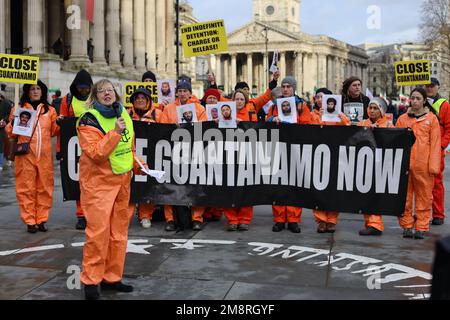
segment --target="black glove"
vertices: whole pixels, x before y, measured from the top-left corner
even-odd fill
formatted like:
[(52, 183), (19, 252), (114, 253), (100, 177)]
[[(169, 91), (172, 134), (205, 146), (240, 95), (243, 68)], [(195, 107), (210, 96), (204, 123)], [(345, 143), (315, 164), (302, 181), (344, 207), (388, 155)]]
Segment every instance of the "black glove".
[(273, 79), (269, 84), (269, 89), (272, 90), (276, 88), (277, 86), (277, 80)]

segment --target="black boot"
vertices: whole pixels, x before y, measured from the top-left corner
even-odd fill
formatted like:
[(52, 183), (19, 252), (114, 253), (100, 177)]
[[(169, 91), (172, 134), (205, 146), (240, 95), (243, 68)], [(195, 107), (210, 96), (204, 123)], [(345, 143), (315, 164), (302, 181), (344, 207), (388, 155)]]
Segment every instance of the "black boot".
[(99, 292), (98, 287), (97, 285), (85, 285), (84, 291), (85, 293), (85, 299), (88, 300), (98, 300), (100, 296)]
[(48, 230), (48, 229), (45, 225), (45, 223), (42, 223), (37, 225), (39, 231), (42, 232), (47, 232)]
[(38, 229), (39, 228), (35, 225), (27, 225), (27, 232), (30, 233), (34, 234), (37, 233)]
[(285, 223), (278, 222), (276, 223), (275, 224), (272, 229), (273, 232), (281, 232), (284, 228), (285, 230)]
[(360, 231), (359, 230), (359, 235), (364, 236), (381, 236), (383, 232), (373, 227), (369, 227)]
[(101, 286), (102, 291), (114, 291), (128, 293), (133, 292), (133, 286), (129, 285), (126, 285), (119, 281), (120, 282), (110, 283), (103, 282), (102, 281)]
[(76, 225), (76, 229), (79, 230), (85, 230), (86, 226), (86, 221), (85, 217), (78, 217), (78, 220)]
[(288, 223), (288, 228), (291, 232), (296, 233), (301, 233), (301, 230), (298, 224), (299, 223), (294, 222), (292, 223)]

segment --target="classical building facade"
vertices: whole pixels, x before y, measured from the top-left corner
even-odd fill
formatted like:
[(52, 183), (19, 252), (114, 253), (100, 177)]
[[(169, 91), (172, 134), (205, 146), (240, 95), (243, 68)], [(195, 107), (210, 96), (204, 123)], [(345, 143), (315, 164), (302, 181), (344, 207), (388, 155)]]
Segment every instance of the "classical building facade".
[(374, 95), (385, 95), (394, 99), (401, 94), (408, 95), (412, 89), (412, 87), (397, 86), (395, 80), (395, 74), (394, 65), (397, 61), (420, 60), (431, 60), (431, 76), (439, 79), (441, 83), (441, 94), (448, 96), (449, 89), (447, 77), (447, 73), (443, 70), (442, 65), (435, 53), (431, 52), (426, 45), (418, 43), (398, 43), (388, 45), (367, 44), (360, 46), (365, 49), (370, 58), (369, 60), (368, 75), (369, 79), (368, 86)]
[(269, 70), (274, 52), (279, 51), (279, 66), (283, 76), (290, 75), (294, 76), (298, 81), (297, 92), (304, 96), (312, 96), (315, 87), (327, 87), (336, 93), (340, 91), (345, 78), (352, 75), (360, 77), (363, 81), (364, 87), (367, 82), (367, 69), (368, 57), (365, 50), (331, 38), (323, 35), (310, 35), (300, 31), (300, 13), (301, 5), (300, 0), (253, 0), (253, 21), (232, 32), (228, 36), (229, 52), (215, 55), (213, 65), (215, 65), (217, 82), (224, 86), (225, 92), (231, 92), (234, 88), (234, 84), (239, 81), (245, 81), (257, 92), (262, 92), (268, 86), (269, 78)]
[[(175, 0), (95, 0), (93, 22), (88, 22), (86, 12), (86, 0), (0, 0), (0, 52), (36, 55), (41, 58), (40, 77), (52, 88), (60, 88), (66, 93), (76, 72), (82, 68), (89, 70), (96, 80), (105, 76), (118, 82), (142, 79), (141, 74), (147, 70), (155, 72), (160, 79), (167, 78), (176, 79), (176, 7)], [(192, 13), (192, 8), (184, 1), (180, 1), (180, 24), (197, 22)], [(181, 67), (180, 72), (195, 77), (195, 59), (184, 59), (180, 50)]]

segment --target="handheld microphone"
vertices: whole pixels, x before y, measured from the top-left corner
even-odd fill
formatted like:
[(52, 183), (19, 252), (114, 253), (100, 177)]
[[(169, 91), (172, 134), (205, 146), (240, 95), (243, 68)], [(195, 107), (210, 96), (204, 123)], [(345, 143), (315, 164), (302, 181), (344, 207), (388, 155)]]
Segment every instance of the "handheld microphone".
[(121, 117), (119, 116), (121, 116), (119, 112), (120, 112), (120, 104), (118, 102), (114, 102), (112, 106), (116, 114), (116, 117), (119, 118)]

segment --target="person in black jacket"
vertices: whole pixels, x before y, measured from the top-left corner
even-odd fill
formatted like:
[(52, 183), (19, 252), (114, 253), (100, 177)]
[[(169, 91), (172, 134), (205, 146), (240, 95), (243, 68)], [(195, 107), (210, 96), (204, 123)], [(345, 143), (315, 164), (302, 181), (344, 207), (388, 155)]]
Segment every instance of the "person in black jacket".
[(343, 86), (342, 92), (343, 102), (343, 107), (347, 103), (361, 103), (363, 106), (364, 114), (363, 118), (368, 119), (367, 109), (370, 103), (370, 99), (362, 93), (362, 83), (361, 79), (355, 76), (352, 76), (344, 81)]

